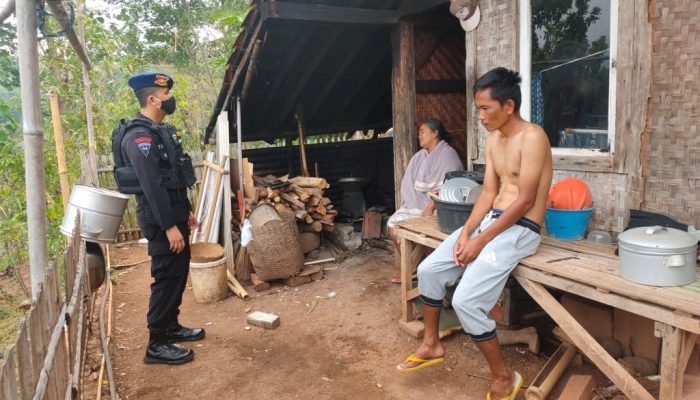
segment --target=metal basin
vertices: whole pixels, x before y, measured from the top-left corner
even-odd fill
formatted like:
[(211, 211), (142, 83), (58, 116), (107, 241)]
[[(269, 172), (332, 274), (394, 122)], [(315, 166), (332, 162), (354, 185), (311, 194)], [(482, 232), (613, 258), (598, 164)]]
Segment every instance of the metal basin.
[(78, 209), (80, 212), (81, 218), (80, 236), (87, 241), (99, 243), (110, 243), (115, 241), (129, 197), (116, 191), (81, 185), (74, 185), (60, 229), (62, 233), (68, 236), (72, 236)]

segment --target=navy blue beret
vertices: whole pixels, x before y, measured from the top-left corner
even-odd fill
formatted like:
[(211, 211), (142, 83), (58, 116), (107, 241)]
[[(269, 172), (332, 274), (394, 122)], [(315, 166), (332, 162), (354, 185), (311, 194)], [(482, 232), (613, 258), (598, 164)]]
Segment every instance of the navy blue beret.
[(135, 91), (148, 87), (166, 87), (170, 90), (175, 82), (171, 77), (164, 73), (142, 72), (131, 77), (128, 81), (129, 86)]

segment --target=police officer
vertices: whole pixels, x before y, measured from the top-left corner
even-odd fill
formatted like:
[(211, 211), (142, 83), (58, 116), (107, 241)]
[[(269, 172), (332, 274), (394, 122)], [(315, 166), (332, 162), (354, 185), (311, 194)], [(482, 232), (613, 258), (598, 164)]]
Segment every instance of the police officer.
[[(139, 225), (144, 236), (148, 241), (148, 251), (151, 258), (151, 275), (153, 279), (147, 319), (149, 331), (149, 341), (144, 360), (148, 364), (160, 363), (175, 365), (186, 363), (194, 358), (193, 350), (174, 346), (174, 342), (202, 340), (206, 334), (202, 328), (184, 328), (178, 321), (179, 308), (186, 284), (190, 262), (189, 229), (197, 226), (187, 196), (187, 187), (193, 184), (194, 175), (189, 157), (182, 152), (180, 139), (172, 125), (163, 124), (162, 120), (176, 110), (176, 99), (170, 92), (174, 82), (170, 76), (162, 73), (140, 73), (128, 79), (129, 86), (133, 89), (141, 107), (134, 120), (120, 125), (122, 134), (116, 138), (113, 133), (113, 149), (116, 164), (137, 177), (137, 182), (129, 183), (115, 171), (120, 188), (127, 186), (136, 187), (137, 213)], [(121, 165), (116, 161), (121, 156)]]

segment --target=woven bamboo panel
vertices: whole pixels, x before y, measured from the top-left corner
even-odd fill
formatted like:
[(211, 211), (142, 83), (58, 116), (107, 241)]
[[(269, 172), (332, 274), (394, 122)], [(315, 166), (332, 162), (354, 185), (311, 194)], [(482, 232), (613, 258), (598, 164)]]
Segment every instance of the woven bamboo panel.
[(628, 212), (627, 180), (627, 176), (622, 174), (599, 173), (589, 172), (570, 171), (554, 170), (553, 183), (565, 177), (577, 177), (582, 179), (587, 182), (591, 190), (593, 200), (595, 209), (588, 227), (589, 230), (598, 229), (616, 233), (620, 233), (625, 227), (625, 218)]
[[(416, 95), (416, 120), (418, 124), (429, 118), (436, 118), (441, 120), (452, 137), (451, 145), (458, 153), (462, 161), (466, 166), (467, 154), (466, 127), (466, 101), (464, 93), (422, 93)], [(436, 36), (441, 35), (433, 30), (417, 29), (416, 34), (416, 49), (420, 49), (432, 40), (439, 39), (430, 57), (416, 73), (417, 79), (423, 80), (464, 79), (464, 66), (465, 52), (463, 34)]]
[(464, 65), (465, 55), (464, 36), (457, 31), (458, 35), (450, 34), (442, 35), (434, 30), (422, 29), (416, 29), (415, 34), (415, 43), (416, 53), (432, 40), (438, 39), (438, 42), (428, 61), (416, 72), (416, 80), (447, 79), (464, 79)]
[(649, 160), (642, 208), (651, 211), (667, 213), (681, 222), (700, 226), (700, 107), (700, 81), (700, 4), (695, 0), (651, 1), (652, 39), (652, 92), (649, 123)]
[[(476, 67), (477, 77), (496, 67), (504, 67), (517, 70), (517, 54), (518, 48), (517, 35), (518, 17), (517, 2), (512, 0), (508, 1), (498, 0), (480, 0), (481, 22), (475, 31), (477, 36), (477, 53), (476, 57), (477, 63)], [(483, 159), (483, 153), (487, 132), (477, 121), (473, 121), (479, 131), (478, 146), (479, 159)], [(470, 98), (468, 106), (473, 106)]]

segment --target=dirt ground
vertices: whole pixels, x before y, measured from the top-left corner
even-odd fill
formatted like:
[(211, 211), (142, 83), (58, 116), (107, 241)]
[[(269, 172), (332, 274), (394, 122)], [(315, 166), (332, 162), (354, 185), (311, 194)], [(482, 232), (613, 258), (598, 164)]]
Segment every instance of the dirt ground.
[[(400, 287), (387, 281), (394, 273), (392, 256), (383, 250), (369, 248), (337, 264), (326, 264), (327, 272), (323, 280), (292, 289), (278, 284), (262, 294), (248, 288), (252, 298), (246, 302), (234, 296), (216, 304), (195, 304), (190, 287), (186, 291), (181, 311), (181, 322), (188, 326), (204, 327), (208, 332), (205, 340), (188, 344), (196, 353), (194, 361), (182, 366), (146, 365), (142, 363), (147, 337), (145, 319), (150, 282), (149, 263), (145, 262), (117, 274), (114, 298), (114, 324), (112, 356), (119, 395), (123, 399), (366, 399), (483, 399), (488, 387), (488, 369), (476, 346), (462, 332), (445, 339), (448, 355), (445, 363), (419, 372), (404, 374), (396, 371), (396, 365), (420, 344), (398, 328)], [(527, 353), (524, 345), (504, 347), (505, 358), (512, 367), (522, 373), (527, 382), (532, 380), (546, 359)], [(246, 309), (275, 313), (281, 317), (281, 324), (275, 331), (252, 327), (246, 331)], [(145, 249), (132, 247), (113, 251), (113, 265), (146, 258)], [(320, 299), (313, 311), (309, 311), (317, 296), (327, 297), (333, 291), (336, 297)], [(524, 390), (518, 398), (524, 399)]]

